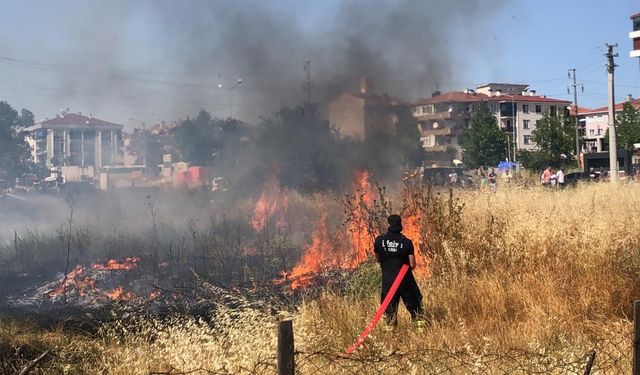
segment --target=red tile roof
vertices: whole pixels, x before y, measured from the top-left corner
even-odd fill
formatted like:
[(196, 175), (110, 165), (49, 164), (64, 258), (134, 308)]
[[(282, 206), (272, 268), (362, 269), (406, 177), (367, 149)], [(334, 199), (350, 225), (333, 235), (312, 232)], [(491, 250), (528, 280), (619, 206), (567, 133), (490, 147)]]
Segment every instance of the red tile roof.
[(122, 125), (117, 124), (95, 118), (79, 114), (71, 113), (67, 113), (65, 114), (56, 116), (56, 117), (41, 122), (40, 124), (44, 126), (66, 125), (87, 126), (109, 126), (122, 127)]
[[(587, 112), (581, 113), (579, 114), (583, 115), (587, 115), (604, 113), (608, 113), (608, 106), (604, 106), (599, 108), (593, 109)], [(622, 111), (624, 103), (628, 102), (626, 101), (615, 104), (614, 108), (615, 112), (617, 112)], [(640, 99), (634, 99), (630, 101), (632, 102), (631, 103), (634, 108), (640, 108)]]
[(459, 91), (454, 91), (441, 94), (433, 97), (421, 99), (414, 103), (416, 105), (433, 104), (437, 103), (460, 102), (475, 102), (482, 101), (485, 95), (481, 94), (476, 94), (476, 95)]
[(422, 99), (414, 103), (414, 105), (419, 105), (440, 103), (459, 102), (463, 103), (484, 101), (499, 102), (508, 101), (525, 102), (548, 103), (569, 104), (571, 101), (549, 98), (542, 96), (531, 96), (518, 94), (512, 95), (508, 94), (504, 94), (497, 96), (490, 96), (480, 93), (467, 93), (459, 91), (455, 91), (442, 94), (434, 97)]
[[(585, 107), (578, 106), (578, 114), (583, 115), (581, 114), (586, 113), (592, 111), (592, 109)], [(570, 105), (570, 113), (571, 115), (575, 115), (575, 107), (572, 103), (572, 105)]]
[(634, 19), (640, 17), (640, 13), (637, 13), (631, 16), (630, 15), (630, 19)]

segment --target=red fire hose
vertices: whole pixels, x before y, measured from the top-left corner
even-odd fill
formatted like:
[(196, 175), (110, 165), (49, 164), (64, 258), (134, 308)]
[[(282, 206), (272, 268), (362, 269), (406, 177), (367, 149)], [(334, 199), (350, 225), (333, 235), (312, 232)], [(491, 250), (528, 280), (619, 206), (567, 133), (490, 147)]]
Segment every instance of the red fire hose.
[(404, 264), (401, 268), (392, 285), (390, 289), (376, 313), (372, 319), (364, 330), (353, 345), (346, 349), (346, 354), (349, 355), (365, 341), (369, 334), (377, 324), (384, 313), (395, 294), (406, 274), (409, 268), (408, 264)]

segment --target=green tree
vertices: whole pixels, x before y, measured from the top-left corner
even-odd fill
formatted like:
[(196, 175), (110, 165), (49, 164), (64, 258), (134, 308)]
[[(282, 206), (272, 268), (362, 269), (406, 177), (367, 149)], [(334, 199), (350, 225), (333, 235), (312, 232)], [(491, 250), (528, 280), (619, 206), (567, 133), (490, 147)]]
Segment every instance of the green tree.
[(148, 131), (150, 130), (135, 128), (131, 136), (131, 140), (127, 148), (130, 153), (136, 157), (135, 164), (144, 164), (148, 167), (148, 172), (155, 171), (158, 165), (162, 163), (163, 147), (163, 143), (159, 136)]
[(315, 104), (308, 103), (294, 108), (283, 108), (270, 118), (264, 119), (258, 126), (255, 146), (257, 154), (261, 162), (260, 168), (263, 176), (274, 171), (278, 170), (280, 182), (301, 192), (312, 192), (324, 190), (338, 189), (346, 176), (350, 176), (350, 159), (353, 149), (349, 147), (338, 138), (338, 133), (324, 117)]
[(465, 130), (461, 139), (461, 145), (463, 149), (463, 160), (466, 165), (473, 167), (487, 165), (496, 165), (507, 157), (507, 150), (508, 146), (507, 135), (499, 128), (496, 118), (490, 110), (488, 104), (483, 102), (473, 114), (470, 121), (470, 128)]
[(541, 169), (548, 165), (558, 167), (575, 162), (572, 153), (575, 149), (575, 126), (569, 117), (563, 116), (551, 116), (546, 112), (542, 119), (537, 121), (535, 130), (532, 133), (531, 139), (537, 147), (534, 151), (522, 150), (519, 154), (520, 160), (525, 167), (531, 169)]
[(16, 110), (3, 100), (0, 104), (0, 171), (6, 172), (9, 178), (19, 177), (23, 173), (31, 172), (35, 167), (30, 158), (30, 149), (24, 140), (21, 131), (24, 124), (23, 120)]
[[(622, 111), (616, 116), (616, 141), (618, 150), (633, 151), (633, 143), (640, 143), (640, 115), (637, 109), (636, 110), (630, 102), (624, 102)], [(603, 142), (604, 150), (609, 150), (609, 132), (607, 128)]]
[(180, 159), (195, 165), (206, 166), (210, 166), (216, 157), (220, 144), (220, 137), (221, 127), (225, 120), (213, 118), (206, 110), (201, 110), (194, 119), (188, 117), (170, 132), (173, 138), (174, 145), (179, 155)]
[(34, 125), (35, 121), (35, 117), (33, 113), (27, 109), (22, 108), (20, 118), (20, 124), (22, 127), (26, 127)]

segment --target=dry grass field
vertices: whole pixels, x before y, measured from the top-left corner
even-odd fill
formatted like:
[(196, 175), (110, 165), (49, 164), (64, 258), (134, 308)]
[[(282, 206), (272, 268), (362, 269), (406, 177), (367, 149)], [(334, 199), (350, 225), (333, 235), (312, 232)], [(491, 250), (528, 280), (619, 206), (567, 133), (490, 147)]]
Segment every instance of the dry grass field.
[(49, 354), (33, 366), (31, 373), (64, 374), (208, 374), (275, 373), (276, 320), (285, 316), (294, 320), (298, 369), (300, 374), (402, 373), (417, 374), (584, 373), (588, 355), (595, 350), (594, 374), (628, 374), (631, 362), (632, 302), (640, 297), (640, 189), (634, 185), (591, 184), (561, 191), (521, 187), (500, 187), (496, 193), (472, 191), (456, 192), (453, 201), (444, 193), (440, 193), (442, 208), (430, 229), (447, 228), (446, 233), (434, 236), (426, 246), (432, 255), (430, 276), (419, 280), (430, 325), (421, 332), (412, 327), (405, 311), (401, 311), (399, 328), (391, 333), (378, 327), (356, 353), (348, 358), (340, 354), (353, 342), (373, 314), (379, 302), (377, 265), (368, 261), (357, 270), (346, 288), (327, 290), (313, 298), (307, 298), (291, 310), (277, 314), (239, 303), (233, 308), (220, 306), (211, 323), (189, 315), (160, 319), (141, 316), (107, 323), (92, 333), (70, 331), (63, 328), (43, 330), (30, 323), (8, 319), (0, 322), (0, 357), (6, 361), (0, 369), (20, 371), (45, 350)]

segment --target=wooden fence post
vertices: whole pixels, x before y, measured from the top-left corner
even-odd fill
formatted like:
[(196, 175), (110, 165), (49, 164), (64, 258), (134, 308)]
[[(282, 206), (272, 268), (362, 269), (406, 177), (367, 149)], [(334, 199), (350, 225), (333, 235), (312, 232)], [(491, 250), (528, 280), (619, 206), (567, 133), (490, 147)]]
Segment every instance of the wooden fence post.
[(294, 375), (295, 369), (294, 337), (292, 321), (290, 320), (279, 321), (278, 328), (277, 362), (278, 371), (278, 375)]
[(632, 375), (640, 375), (640, 300), (636, 300), (634, 303), (634, 321), (633, 352)]
[(596, 355), (596, 351), (594, 350), (590, 352), (587, 357), (587, 364), (585, 370), (584, 375), (590, 375), (592, 370), (593, 365), (595, 360)]

